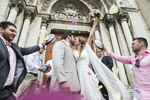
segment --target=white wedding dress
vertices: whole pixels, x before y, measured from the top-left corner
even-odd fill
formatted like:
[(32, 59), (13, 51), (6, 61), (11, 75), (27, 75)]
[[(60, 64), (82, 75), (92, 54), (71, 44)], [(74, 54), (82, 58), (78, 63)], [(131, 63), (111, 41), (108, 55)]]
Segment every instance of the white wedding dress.
[(98, 81), (99, 83), (98, 79), (91, 69), (88, 67), (90, 59), (89, 61), (89, 57), (85, 49), (84, 49), (81, 54), (80, 59), (79, 56), (78, 50), (77, 52), (75, 49), (74, 54), (77, 60), (77, 67), (79, 78), (80, 83), (81, 87), (81, 100), (101, 100), (101, 96), (99, 91), (98, 88)]
[[(97, 57), (88, 44), (87, 43), (81, 54), (79, 58), (79, 54), (77, 50), (74, 50), (74, 55), (77, 61), (77, 66), (78, 74), (80, 82), (81, 90), (81, 100), (101, 100), (101, 94), (99, 90), (98, 89), (98, 78), (102, 81), (101, 82), (105, 85), (106, 88), (110, 87), (109, 88), (108, 90), (109, 100), (130, 100), (130, 97), (127, 91), (124, 86), (120, 81), (105, 65), (99, 61)], [(94, 72), (88, 67), (89, 63), (90, 62), (91, 62), (95, 72), (96, 72), (96, 74), (95, 76)], [(120, 93), (120, 99), (117, 99), (116, 96), (112, 96), (117, 94)], [(97, 78), (96, 75), (99, 77)]]

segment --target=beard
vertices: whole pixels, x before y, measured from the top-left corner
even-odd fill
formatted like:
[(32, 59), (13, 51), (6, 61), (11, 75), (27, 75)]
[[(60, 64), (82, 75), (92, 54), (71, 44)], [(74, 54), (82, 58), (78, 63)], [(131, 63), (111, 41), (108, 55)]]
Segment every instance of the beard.
[(137, 54), (140, 50), (140, 48), (137, 48), (132, 51)]

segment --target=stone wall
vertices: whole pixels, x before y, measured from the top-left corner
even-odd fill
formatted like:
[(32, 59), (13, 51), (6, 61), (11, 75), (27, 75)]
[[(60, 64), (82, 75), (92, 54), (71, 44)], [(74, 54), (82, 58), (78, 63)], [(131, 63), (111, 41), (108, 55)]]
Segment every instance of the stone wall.
[(137, 3), (139, 8), (146, 23), (148, 27), (148, 30), (150, 30), (150, 17), (149, 19), (150, 15), (150, 0), (136, 0)]

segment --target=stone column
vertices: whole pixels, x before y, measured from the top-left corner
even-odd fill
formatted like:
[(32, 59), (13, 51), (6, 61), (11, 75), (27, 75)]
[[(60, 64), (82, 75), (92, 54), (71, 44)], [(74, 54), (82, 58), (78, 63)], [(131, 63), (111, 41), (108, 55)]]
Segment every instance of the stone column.
[(23, 26), (20, 37), (18, 45), (22, 47), (26, 46), (25, 45), (28, 32), (31, 21), (33, 18), (33, 11), (27, 11), (26, 9), (25, 14), (25, 19), (23, 25)]
[[(39, 43), (43, 43), (42, 42), (45, 38), (47, 30), (47, 27), (50, 20), (49, 18), (42, 18), (41, 27), (41, 28), (40, 32), (41, 30), (40, 35)], [(42, 87), (44, 75), (41, 71), (40, 75), (40, 79), (39, 77), (40, 81), (40, 83)], [(44, 50), (42, 57), (43, 55), (43, 62), (45, 62), (46, 52), (47, 47), (45, 47), (45, 52)]]
[(33, 4), (34, 5), (36, 5), (38, 0), (35, 0)]
[(96, 30), (95, 33), (95, 39), (99, 39), (100, 41), (100, 34), (98, 30)]
[(127, 21), (128, 17), (128, 14), (126, 13), (120, 12), (119, 15), (119, 22), (121, 23), (124, 34), (125, 38), (126, 38), (126, 42), (127, 42), (130, 53), (131, 54), (133, 54), (131, 46), (132, 44), (133, 39), (129, 28), (128, 25)]
[(17, 17), (15, 23), (14, 24), (16, 25), (17, 29), (17, 34), (13, 41), (13, 42), (18, 43), (19, 38), (22, 27), (23, 23), (24, 15), (24, 11), (22, 11)]
[[(93, 42), (95, 39), (101, 40), (100, 39), (99, 26), (98, 24), (95, 30), (95, 33), (93, 38)], [(93, 45), (94, 49), (94, 50), (96, 54), (96, 49), (97, 49), (95, 45), (96, 44)]]
[[(109, 31), (110, 35), (113, 48), (115, 54), (121, 55), (119, 47), (116, 36), (115, 29), (114, 30), (115, 21), (113, 15), (108, 15), (110, 14), (106, 15), (105, 14), (104, 21)], [(118, 61), (116, 61), (119, 73), (119, 76), (121, 81), (124, 85), (128, 85), (127, 77), (126, 76), (124, 67), (123, 63), (122, 63)]]
[(19, 11), (20, 9), (21, 11), (21, 1), (19, 0), (17, 1), (13, 1), (9, 2), (12, 3), (10, 5), (11, 7), (9, 15), (7, 19), (7, 21), (9, 21), (13, 23), (14, 23), (16, 18)]
[[(102, 22), (99, 23), (101, 37), (102, 41), (107, 48), (111, 51), (113, 52), (112, 45), (111, 46), (111, 41), (109, 33), (104, 23)], [(113, 58), (114, 65), (112, 69), (114, 74), (118, 77), (119, 77), (116, 69), (116, 62)]]
[(48, 25), (49, 21), (49, 18), (42, 18), (41, 28), (40, 32), (41, 30), (40, 35), (39, 43), (43, 43), (42, 42), (44, 39), (46, 35), (47, 30), (46, 29)]
[(0, 22), (3, 21), (5, 21), (7, 16), (8, 16), (8, 15), (10, 8), (9, 4), (9, 0), (0, 0), (0, 10), (1, 8), (0, 17)]
[[(150, 44), (150, 40), (149, 42), (150, 38), (150, 31), (147, 26), (140, 12), (141, 11), (135, 11), (133, 12), (128, 12), (130, 20), (132, 30), (133, 36), (134, 37), (143, 37), (147, 39), (148, 44)], [(150, 45), (148, 45), (148, 50), (150, 47)]]
[[(120, 48), (122, 56), (129, 56), (130, 55), (127, 44), (125, 40), (125, 38), (120, 24), (116, 21), (115, 27), (117, 36), (119, 42), (119, 46), (122, 48)], [(125, 68), (127, 76), (129, 83), (129, 84), (131, 87), (132, 89), (134, 86), (134, 80), (133, 71), (131, 70), (131, 66), (133, 65), (128, 64), (124, 64), (125, 66)]]

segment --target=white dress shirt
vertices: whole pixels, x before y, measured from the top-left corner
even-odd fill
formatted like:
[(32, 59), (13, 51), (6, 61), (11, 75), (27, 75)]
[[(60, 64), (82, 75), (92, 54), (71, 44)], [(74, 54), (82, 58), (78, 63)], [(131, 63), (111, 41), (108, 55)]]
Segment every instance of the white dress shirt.
[(102, 55), (100, 58), (98, 56), (99, 61), (101, 61), (103, 57)]
[(4, 85), (4, 86), (8, 86), (12, 84), (14, 79), (14, 77), (16, 66), (16, 53), (15, 52), (10, 45), (7, 44), (7, 40), (5, 39), (1, 36), (0, 37), (2, 39), (8, 50), (9, 56), (9, 60), (10, 68), (8, 76), (6, 81)]
[(27, 72), (29, 72), (39, 74), (39, 70), (38, 70), (42, 64), (43, 60), (42, 62), (42, 57), (38, 51), (36, 52), (31, 54), (27, 56), (26, 62)]

